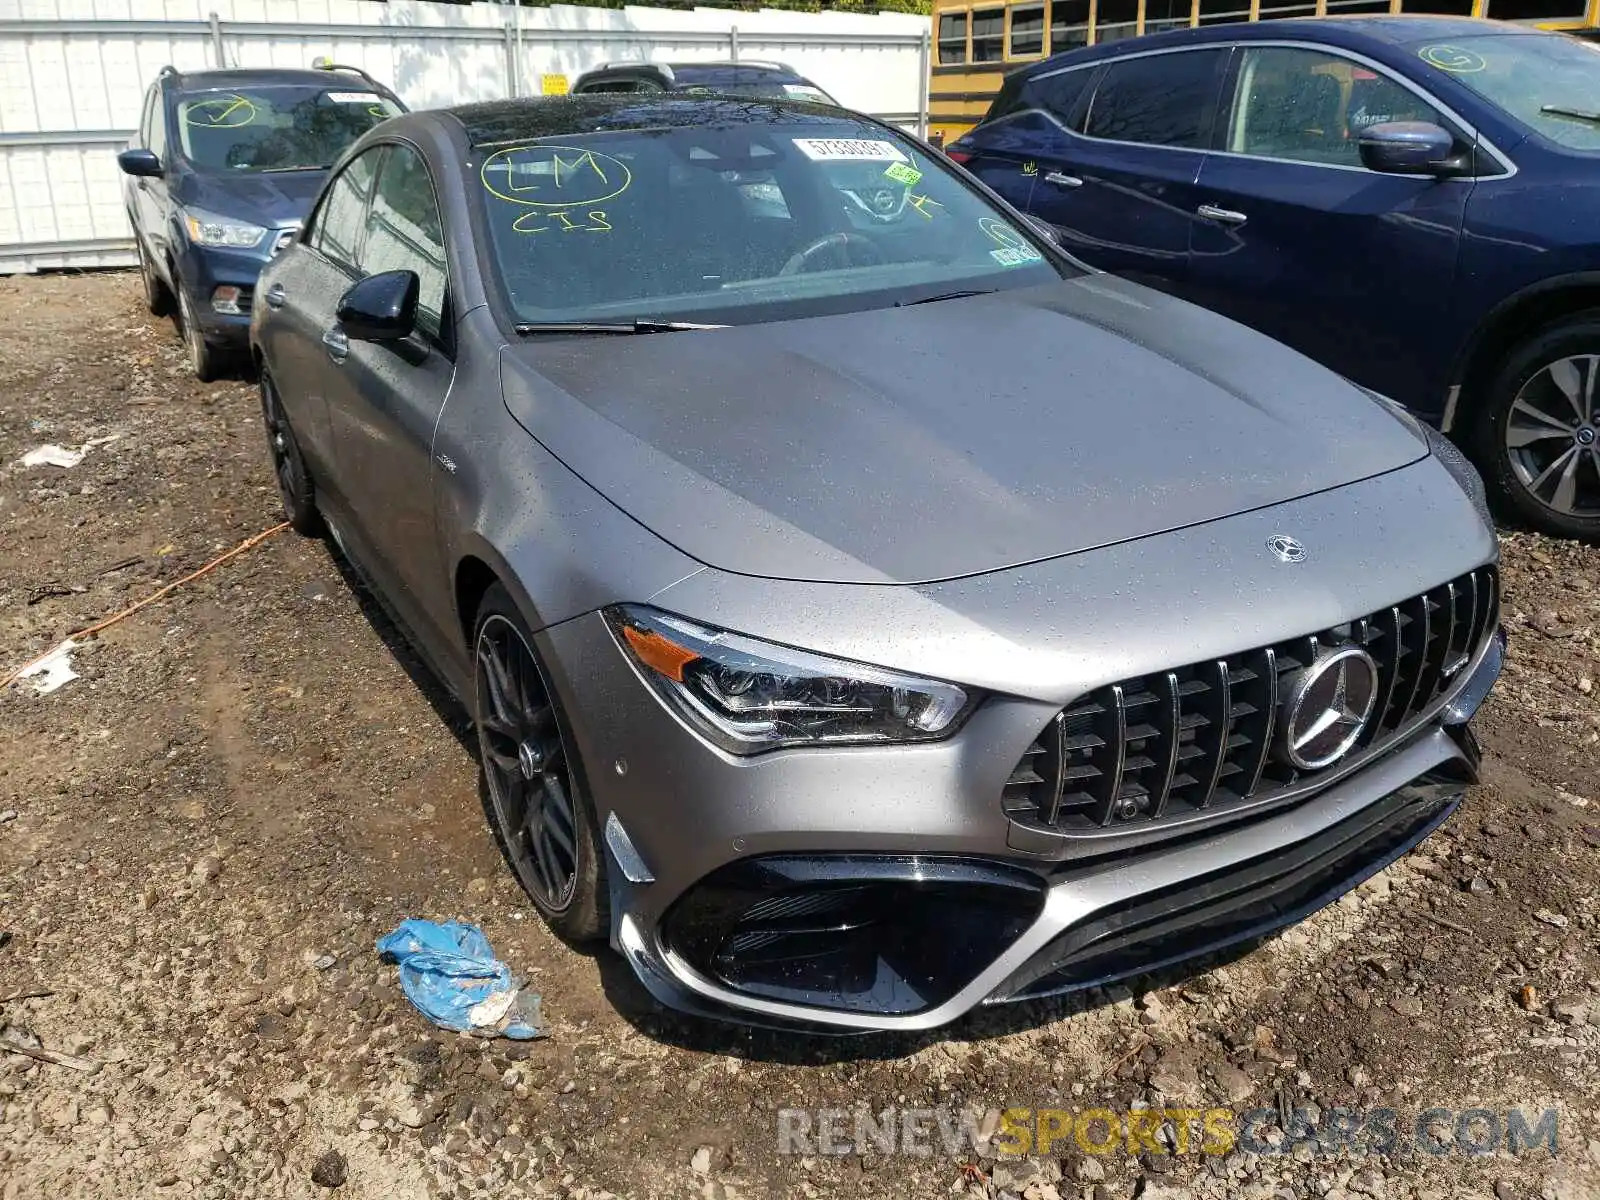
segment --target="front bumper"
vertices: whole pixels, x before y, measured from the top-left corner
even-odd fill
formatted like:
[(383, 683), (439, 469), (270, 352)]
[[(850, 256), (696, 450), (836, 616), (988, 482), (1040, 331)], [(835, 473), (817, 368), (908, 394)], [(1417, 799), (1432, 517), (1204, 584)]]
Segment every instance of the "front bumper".
[[(259, 247), (249, 250), (196, 246), (185, 237), (181, 240), (177, 266), (178, 284), (187, 295), (206, 341), (226, 349), (241, 350), (247, 347), (254, 293), (260, 273), (269, 260), (265, 249), (273, 244), (281, 231), (270, 230)], [(239, 313), (216, 312), (211, 301), (219, 287), (234, 287), (240, 290)]]
[(1502, 640), (1489, 638), (1443, 710), (1381, 755), (1308, 797), (1136, 838), (1073, 838), (1019, 851), (997, 800), (1012, 762), (1054, 706), (992, 696), (955, 738), (920, 746), (790, 751), (739, 759), (710, 747), (648, 693), (596, 615), (544, 630), (542, 652), (569, 707), (585, 716), (573, 729), (607, 845), (615, 945), (653, 996), (667, 1006), (720, 1019), (839, 1032), (936, 1028), (981, 1005), (1081, 989), (1157, 968), (1265, 934), (1307, 916), (1405, 853), (1448, 816), (1477, 777), (1477, 752), (1465, 722), (1499, 672)]

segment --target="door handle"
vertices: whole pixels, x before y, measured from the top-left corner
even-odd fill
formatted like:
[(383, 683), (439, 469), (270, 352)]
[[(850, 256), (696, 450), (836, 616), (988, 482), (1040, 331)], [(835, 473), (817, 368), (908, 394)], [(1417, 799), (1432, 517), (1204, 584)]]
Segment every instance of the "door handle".
[(1045, 180), (1063, 187), (1072, 188), (1082, 187), (1084, 181), (1078, 177), (1069, 175), (1056, 171), (1046, 173)]
[(264, 299), (269, 308), (275, 309), (281, 309), (285, 303), (286, 295), (284, 287), (281, 283), (274, 283), (265, 294)]
[(1196, 211), (1200, 217), (1223, 224), (1234, 226), (1244, 225), (1248, 219), (1247, 215), (1243, 213), (1208, 204), (1201, 204)]
[(347, 336), (337, 325), (325, 331), (322, 337), (322, 341), (331, 359), (337, 362), (341, 362), (347, 357), (349, 350), (349, 344)]

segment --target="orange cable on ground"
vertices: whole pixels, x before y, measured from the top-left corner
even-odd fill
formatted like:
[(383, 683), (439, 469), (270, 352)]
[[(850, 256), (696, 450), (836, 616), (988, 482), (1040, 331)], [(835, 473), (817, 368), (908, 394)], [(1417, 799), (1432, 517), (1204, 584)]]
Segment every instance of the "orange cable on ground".
[[(163, 598), (176, 589), (205, 575), (224, 563), (288, 528), (290, 523), (285, 521), (245, 540), (193, 572), (162, 587), (150, 595), (97, 623), (69, 635), (65, 642), (96, 635), (131, 615)], [(47, 659), (59, 649), (62, 643), (58, 643), (49, 650), (11, 672), (0, 683), (0, 691), (3, 691), (30, 669)]]

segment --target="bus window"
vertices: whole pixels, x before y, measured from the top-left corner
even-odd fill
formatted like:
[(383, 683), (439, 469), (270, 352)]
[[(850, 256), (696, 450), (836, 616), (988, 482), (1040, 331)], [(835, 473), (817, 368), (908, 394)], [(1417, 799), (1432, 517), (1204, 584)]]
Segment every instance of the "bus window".
[[(1245, 21), (1249, 19), (1250, 10), (1248, 0), (1199, 0), (1199, 24), (1203, 26), (1213, 24)], [(1387, 4), (1387, 0), (1377, 0), (1377, 2)], [(1330, 0), (1329, 8), (1332, 8), (1334, 0)]]
[(1044, 40), (1044, 8), (1042, 4), (1015, 7), (1011, 9), (1009, 58), (1032, 58), (1042, 55)]
[(1376, 14), (1387, 14), (1390, 10), (1389, 0), (1328, 0), (1326, 8), (1329, 15)]
[(1402, 0), (1401, 11), (1405, 13), (1422, 14), (1447, 15), (1470, 17), (1474, 8), (1473, 0)]
[(1489, 0), (1487, 15), (1495, 19), (1517, 21), (1564, 21), (1581, 22), (1585, 15), (1585, 0)]
[(1053, 0), (1049, 51), (1052, 55), (1085, 46), (1088, 40), (1089, 0)]
[(1004, 32), (1005, 8), (978, 10), (972, 13), (972, 49), (971, 54), (973, 63), (1004, 61)]
[(1146, 0), (1144, 33), (1151, 34), (1177, 28), (1189, 27), (1190, 22), (1190, 0)]
[(940, 15), (938, 30), (938, 61), (943, 64), (956, 64), (965, 63), (967, 56), (967, 33), (968, 13), (964, 12)]
[(1312, 3), (1273, 4), (1268, 0), (1264, 0), (1259, 11), (1259, 20), (1283, 19), (1295, 17), (1316, 16), (1316, 5)]
[(1095, 41), (1101, 43), (1136, 36), (1138, 28), (1138, 0), (1099, 0), (1095, 26)]

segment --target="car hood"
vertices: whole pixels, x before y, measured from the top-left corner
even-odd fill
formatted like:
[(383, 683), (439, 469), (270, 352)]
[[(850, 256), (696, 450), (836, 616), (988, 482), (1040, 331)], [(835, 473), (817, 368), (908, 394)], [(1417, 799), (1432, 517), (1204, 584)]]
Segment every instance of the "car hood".
[(1094, 274), (1059, 284), (902, 308), (706, 331), (631, 336), (537, 337), (509, 347), (502, 375), (504, 401), (517, 422), (612, 502), (686, 554), (729, 572), (797, 580), (902, 584), (950, 579), (1089, 550), (1268, 506), (1399, 468), (1427, 455), (1420, 438), (1353, 385), (1267, 338), (1199, 308), (1113, 277)]
[(290, 225), (304, 221), (327, 175), (325, 169), (268, 173), (252, 172), (225, 174), (191, 171), (186, 174), (177, 190), (179, 203), (200, 208), (214, 214), (269, 227)]

